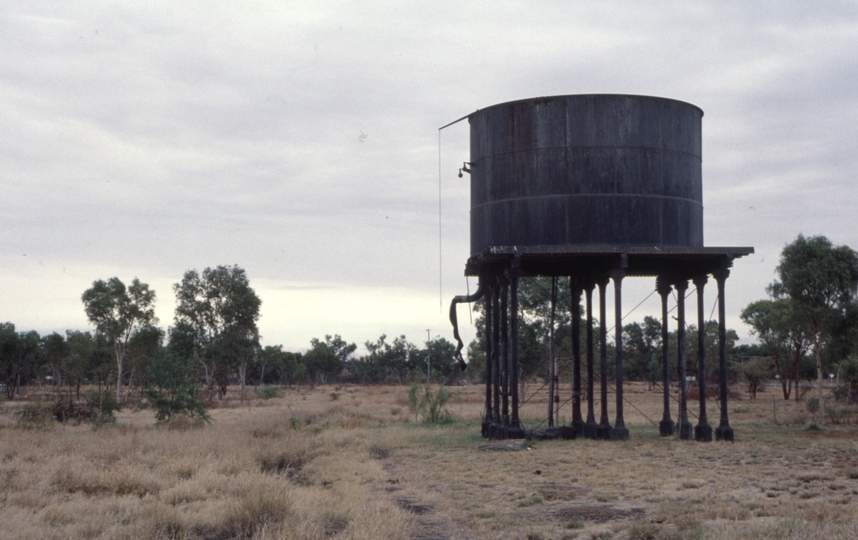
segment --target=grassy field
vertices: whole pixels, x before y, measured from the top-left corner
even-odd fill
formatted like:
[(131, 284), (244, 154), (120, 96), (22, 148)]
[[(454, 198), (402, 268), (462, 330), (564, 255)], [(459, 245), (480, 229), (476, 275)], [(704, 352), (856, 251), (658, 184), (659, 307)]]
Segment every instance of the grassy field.
[[(827, 426), (821, 430), (807, 429), (810, 418), (803, 403), (786, 403), (765, 391), (755, 400), (733, 399), (728, 406), (737, 442), (704, 444), (659, 437), (652, 421), (661, 419), (661, 395), (633, 384), (627, 387), (626, 423), (632, 435), (626, 443), (578, 440), (536, 442), (514, 451), (484, 449), (479, 433), (483, 389), (476, 386), (451, 388), (453, 421), (436, 427), (413, 421), (405, 386), (282, 388), (274, 399), (255, 398), (241, 406), (232, 394), (211, 412), (213, 424), (200, 427), (179, 422), (156, 428), (151, 411), (119, 412), (117, 425), (94, 430), (88, 425), (55, 424), (46, 430), (17, 427), (15, 413), (22, 403), (7, 403), (0, 417), (0, 537), (26, 539), (109, 539), (442, 538), (625, 538), (629, 539), (684, 538), (858, 538), (858, 431), (852, 426)], [(543, 396), (537, 394), (524, 407), (523, 416), (532, 428), (543, 414)], [(718, 425), (718, 403), (710, 400), (710, 425)]]

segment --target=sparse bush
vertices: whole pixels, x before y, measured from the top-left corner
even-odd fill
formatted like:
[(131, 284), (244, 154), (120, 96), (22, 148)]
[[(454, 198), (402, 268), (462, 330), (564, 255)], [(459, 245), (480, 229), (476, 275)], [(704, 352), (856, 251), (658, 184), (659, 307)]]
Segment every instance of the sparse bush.
[(15, 412), (16, 426), (25, 429), (49, 429), (52, 425), (54, 418), (54, 412), (52, 407), (39, 402), (26, 404), (21, 410)]
[(434, 394), (427, 385), (421, 396), (421, 389), (424, 388), (418, 381), (414, 381), (410, 387), (408, 397), (411, 409), (416, 419), (421, 413), (423, 416), (423, 421), (429, 423), (443, 423), (451, 420), (451, 415), (446, 406), (452, 396), (446, 388), (442, 385)]
[(858, 403), (858, 355), (852, 355), (840, 364), (839, 375), (840, 384), (834, 393), (835, 397), (838, 401), (843, 400), (850, 404)]
[(819, 400), (817, 396), (812, 396), (807, 402), (806, 406), (808, 411), (812, 414), (816, 414), (819, 409)]
[(91, 414), (88, 406), (82, 406), (75, 403), (72, 399), (68, 398), (59, 397), (53, 404), (52, 416), (55, 420), (64, 424), (68, 422), (72, 422), (76, 425), (91, 420)]
[(275, 386), (263, 386), (257, 390), (257, 396), (262, 399), (266, 400), (278, 397), (279, 392), (279, 388)]
[(766, 379), (771, 375), (772, 369), (772, 361), (770, 357), (755, 357), (747, 362), (735, 365), (735, 369), (739, 372), (742, 377), (748, 384), (748, 389), (751, 399), (756, 399), (756, 394), (759, 388)]
[(191, 360), (166, 352), (155, 359), (149, 369), (149, 377), (150, 385), (143, 390), (144, 400), (144, 406), (154, 407), (157, 424), (162, 424), (168, 422), (176, 415), (185, 416), (191, 419), (196, 419), (208, 423), (211, 419), (202, 403), (196, 399), (197, 386), (193, 378)]
[(106, 390), (93, 390), (87, 400), (89, 412), (89, 419), (93, 424), (93, 428), (107, 424), (115, 423), (115, 414), (120, 408), (113, 393)]

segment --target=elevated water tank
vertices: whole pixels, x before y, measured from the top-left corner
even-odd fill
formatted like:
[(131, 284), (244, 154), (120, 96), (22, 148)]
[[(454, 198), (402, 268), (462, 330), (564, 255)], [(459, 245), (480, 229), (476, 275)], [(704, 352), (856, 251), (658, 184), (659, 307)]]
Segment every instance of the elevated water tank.
[(657, 97), (626, 95), (568, 95), (521, 100), (495, 105), (469, 114), (471, 150), (471, 255), (476, 255), (493, 246), (614, 245), (678, 246), (703, 247), (703, 218), (701, 162), (701, 109), (688, 103)]

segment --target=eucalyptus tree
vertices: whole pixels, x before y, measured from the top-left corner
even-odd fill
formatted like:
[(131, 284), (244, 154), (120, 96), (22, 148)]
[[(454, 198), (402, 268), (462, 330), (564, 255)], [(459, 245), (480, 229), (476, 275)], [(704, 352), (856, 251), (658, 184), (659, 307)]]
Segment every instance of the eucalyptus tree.
[(741, 313), (742, 320), (751, 327), (751, 334), (757, 336), (771, 355), (781, 385), (784, 399), (789, 400), (794, 383), (796, 390), (795, 397), (797, 401), (800, 395), (798, 388), (801, 362), (811, 347), (812, 337), (806, 325), (795, 308), (795, 301), (789, 298), (757, 300), (748, 305)]
[(347, 343), (339, 334), (332, 336), (326, 334), (324, 342), (314, 337), (311, 341), (311, 348), (301, 357), (308, 375), (315, 383), (324, 384), (338, 376), (342, 370), (352, 359), (352, 355), (357, 348), (355, 343)]
[(7, 399), (14, 399), (14, 375), (16, 362), (20, 349), (20, 339), (13, 323), (10, 322), (0, 323), (0, 367), (2, 367), (3, 375)]
[(257, 324), (261, 301), (249, 284), (249, 280), (244, 269), (235, 265), (206, 268), (200, 273), (193, 269), (186, 272), (181, 282), (174, 285), (177, 302), (175, 314), (175, 327), (171, 332), (171, 338), (190, 343), (189, 351), (195, 362), (202, 370), (211, 401), (214, 394), (214, 384), (218, 383), (221, 396), (224, 394), (229, 375), (236, 367), (242, 376), (258, 347), (259, 335)]
[(780, 263), (776, 270), (780, 280), (769, 285), (769, 292), (775, 299), (788, 298), (793, 300), (797, 316), (805, 325), (811, 337), (814, 356), (816, 360), (819, 408), (820, 419), (825, 417), (823, 394), (823, 354), (827, 344), (835, 336), (835, 332), (854, 307), (858, 290), (858, 253), (847, 246), (834, 246), (830, 240), (823, 236), (806, 237), (799, 235), (792, 243), (785, 246), (781, 254)]
[(155, 293), (149, 286), (135, 278), (128, 288), (117, 276), (106, 281), (100, 280), (94, 281), (92, 287), (83, 292), (82, 299), (88, 319), (95, 325), (97, 332), (105, 336), (112, 346), (116, 365), (116, 399), (120, 400), (124, 363), (130, 338), (140, 329), (158, 323), (154, 313)]

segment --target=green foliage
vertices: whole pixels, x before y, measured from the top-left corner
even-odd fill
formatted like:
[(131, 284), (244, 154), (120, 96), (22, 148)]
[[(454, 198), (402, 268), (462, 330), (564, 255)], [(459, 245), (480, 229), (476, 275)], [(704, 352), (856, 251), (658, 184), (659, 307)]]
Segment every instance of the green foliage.
[[(855, 303), (858, 292), (858, 253), (847, 246), (835, 246), (824, 236), (805, 237), (799, 234), (796, 240), (784, 247), (777, 270), (780, 280), (772, 283), (768, 290), (775, 299), (788, 298), (794, 301), (795, 318), (805, 325), (813, 343), (813, 349), (817, 367), (817, 377), (820, 382), (824, 377), (824, 350), (849, 330), (849, 324), (845, 324), (855, 311)], [(820, 417), (826, 417), (821, 383), (818, 392)]]
[(452, 396), (444, 386), (439, 387), (437, 391), (433, 393), (428, 385), (423, 385), (418, 381), (414, 381), (409, 389), (408, 398), (412, 413), (414, 413), (416, 418), (421, 414), (425, 423), (431, 423), (435, 424), (447, 422), (453, 418), (446, 406)]
[(420, 367), (425, 365), (425, 351), (424, 355), (424, 362), (419, 364), (417, 348), (407, 340), (404, 335), (395, 338), (392, 343), (387, 340), (387, 335), (382, 335), (374, 342), (368, 341), (364, 343), (369, 354), (352, 365), (360, 372), (359, 376), (362, 382), (383, 382), (391, 380), (403, 385), (412, 373)]
[(36, 331), (16, 333), (14, 323), (0, 323), (0, 376), (6, 387), (6, 395), (7, 399), (13, 399), (20, 385), (37, 378), (44, 357), (41, 345), (41, 339)]
[(192, 356), (201, 368), (211, 394), (217, 381), (222, 396), (225, 392), (229, 378), (239, 366), (246, 366), (259, 346), (258, 321), (261, 301), (249, 284), (245, 270), (236, 265), (206, 268), (201, 274), (195, 270), (187, 270), (181, 282), (174, 285), (177, 302), (175, 314), (175, 326), (171, 333), (171, 340), (175, 337), (185, 351), (183, 356)]
[(89, 419), (92, 423), (94, 427), (115, 423), (115, 414), (120, 408), (112, 392), (104, 390), (93, 390), (88, 397), (87, 402), (89, 410)]
[(799, 317), (795, 302), (788, 298), (754, 301), (744, 309), (741, 315), (742, 320), (751, 327), (751, 334), (757, 336), (771, 356), (782, 386), (784, 399), (789, 399), (793, 384), (798, 387), (802, 360), (812, 345), (812, 337), (807, 326)]
[(755, 399), (757, 391), (762, 383), (771, 375), (772, 371), (771, 357), (755, 357), (743, 363), (733, 365), (735, 369), (747, 383), (751, 399)]
[(300, 353), (285, 352), (280, 344), (276, 346), (266, 346), (258, 351), (258, 359), (254, 364), (250, 377), (262, 384), (270, 383), (293, 384), (302, 381), (306, 374), (306, 368), (301, 361), (302, 357)]
[(807, 410), (812, 414), (816, 414), (819, 410), (819, 400), (817, 396), (812, 396), (814, 397), (809, 398), (806, 405)]
[(280, 389), (276, 386), (262, 386), (257, 391), (257, 395), (262, 399), (268, 400), (277, 397)]
[(662, 325), (658, 320), (650, 316), (646, 316), (642, 325), (636, 322), (624, 326), (623, 354), (624, 376), (633, 379), (653, 381), (658, 381), (662, 379), (661, 354), (661, 337)]
[(38, 402), (26, 404), (20, 409), (14, 413), (17, 427), (24, 429), (37, 429), (41, 430), (48, 429), (53, 425), (54, 417), (53, 407), (49, 405)]
[(158, 323), (154, 313), (155, 292), (150, 290), (148, 285), (135, 278), (128, 287), (116, 276), (106, 282), (102, 280), (94, 281), (92, 287), (84, 292), (81, 298), (88, 318), (96, 327), (98, 333), (104, 335), (113, 347), (116, 364), (116, 398), (119, 400), (125, 359), (129, 340), (139, 329)]
[(144, 390), (144, 405), (153, 408), (155, 412), (156, 422), (160, 424), (168, 422), (176, 416), (183, 416), (193, 419), (198, 419), (208, 422), (212, 421), (202, 403), (196, 399), (197, 386), (193, 378), (193, 367), (191, 359), (182, 357), (166, 352), (158, 357), (150, 366), (148, 376), (149, 385)]
[(846, 359), (840, 364), (839, 375), (840, 385), (837, 392), (841, 399), (845, 399), (850, 404), (858, 403), (858, 354), (853, 354)]
[(337, 378), (357, 347), (354, 343), (348, 344), (338, 335), (325, 335), (325, 342), (313, 337), (311, 341), (311, 348), (302, 358), (309, 377), (317, 384), (324, 384)]

